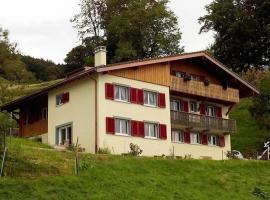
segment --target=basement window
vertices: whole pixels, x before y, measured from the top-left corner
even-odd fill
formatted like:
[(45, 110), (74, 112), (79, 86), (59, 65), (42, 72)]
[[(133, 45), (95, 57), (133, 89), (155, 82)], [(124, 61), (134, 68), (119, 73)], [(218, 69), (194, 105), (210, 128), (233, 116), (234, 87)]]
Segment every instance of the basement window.
[(63, 146), (70, 146), (72, 143), (72, 125), (70, 124), (66, 125), (65, 125), (57, 128), (56, 131), (56, 145)]

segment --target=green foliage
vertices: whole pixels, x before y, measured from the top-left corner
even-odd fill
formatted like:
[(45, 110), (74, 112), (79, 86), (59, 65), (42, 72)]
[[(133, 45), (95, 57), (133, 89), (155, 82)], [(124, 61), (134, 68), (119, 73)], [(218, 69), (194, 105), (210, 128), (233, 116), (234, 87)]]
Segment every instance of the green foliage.
[(143, 150), (136, 144), (130, 143), (130, 149), (129, 154), (133, 156), (140, 156), (138, 155), (142, 154)]
[(269, 195), (262, 190), (261, 188), (257, 187), (256, 186), (252, 192), (253, 195), (259, 197), (261, 199), (267, 199), (265, 200), (270, 199)]
[(202, 25), (201, 32), (215, 31), (215, 41), (212, 47), (215, 57), (230, 67), (236, 72), (242, 72), (254, 67), (257, 68), (262, 68), (270, 65), (270, 17), (269, 13), (270, 7), (270, 0), (265, 0), (261, 1), (255, 0), (215, 0), (206, 7), (208, 14), (200, 18), (199, 21)]
[(111, 153), (110, 149), (106, 147), (107, 148), (99, 148), (98, 150), (98, 154), (111, 154)]
[[(178, 21), (176, 15), (167, 7), (168, 0), (153, 1), (151, 0), (129, 0), (125, 1), (119, 0), (81, 0), (81, 10), (79, 14), (74, 16), (72, 20), (78, 30), (79, 34), (83, 40), (83, 46), (75, 47), (67, 56), (66, 60), (67, 64), (71, 64), (76, 68), (86, 64), (85, 59), (93, 56), (93, 48), (99, 45), (106, 45), (108, 52), (108, 62), (110, 63), (130, 60), (133, 59), (140, 59), (174, 54), (183, 52), (183, 48), (179, 44), (181, 38), (181, 34), (178, 25)], [(85, 44), (84, 40), (90, 37), (90, 42)], [(90, 59), (90, 64), (92, 64), (92, 60)]]
[[(257, 187), (265, 193), (269, 193), (269, 171), (270, 163), (262, 161), (240, 161), (236, 160), (224, 161), (194, 160), (175, 160), (163, 158), (153, 158), (126, 156), (98, 155), (82, 154), (80, 161), (80, 166), (81, 172), (79, 176), (73, 176), (69, 174), (72, 170), (71, 166), (74, 162), (73, 155), (68, 152), (57, 152), (57, 151), (30, 149), (23, 146), (24, 144), (23, 140), (20, 140), (13, 145), (23, 144), (11, 155), (16, 156), (19, 162), (13, 164), (20, 166), (17, 171), (21, 178), (6, 177), (0, 180), (0, 198), (9, 200), (18, 199), (56, 199), (60, 200), (79, 199), (188, 199), (200, 200), (205, 199), (216, 199), (220, 200), (235, 199), (255, 200), (258, 198), (252, 194), (252, 190)], [(22, 164), (19, 158), (23, 158), (25, 165)]]
[(26, 67), (17, 51), (17, 45), (15, 44), (10, 43), (8, 37), (8, 30), (3, 30), (0, 26), (0, 76), (8, 80), (20, 83), (33, 82), (35, 79), (34, 75), (31, 72), (27, 71)]
[(36, 79), (44, 81), (48, 81), (58, 79), (63, 77), (63, 66), (59, 65), (57, 65), (53, 62), (49, 60), (40, 59), (38, 58), (34, 58), (30, 56), (21, 56), (22, 60), (25, 64), (27, 68), (27, 70), (31, 72), (35, 75)]
[(263, 150), (263, 141), (264, 143), (268, 137), (269, 139), (270, 135), (269, 130), (267, 130), (259, 126), (257, 122), (251, 115), (249, 111), (249, 109), (252, 105), (252, 99), (242, 99), (239, 104), (235, 106), (232, 110), (230, 114), (230, 118), (235, 119), (236, 119), (237, 123), (237, 133), (231, 135), (231, 141), (232, 149), (235, 150), (239, 150), (246, 158), (253, 157), (254, 157), (258, 151), (259, 155)]
[(250, 108), (250, 111), (252, 115), (257, 122), (261, 127), (266, 127), (264, 128), (270, 129), (270, 72), (268, 72), (264, 78), (262, 80), (260, 84), (260, 94), (253, 99), (253, 104)]

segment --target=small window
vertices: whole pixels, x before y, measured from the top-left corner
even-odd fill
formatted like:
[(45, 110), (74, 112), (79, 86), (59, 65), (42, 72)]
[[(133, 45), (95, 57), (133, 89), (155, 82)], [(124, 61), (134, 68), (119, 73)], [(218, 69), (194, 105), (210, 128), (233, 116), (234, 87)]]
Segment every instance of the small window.
[(192, 74), (190, 75), (191, 79), (191, 80), (195, 81), (199, 81), (199, 77), (196, 75)]
[(198, 112), (197, 103), (198, 102), (192, 101), (190, 103), (190, 112), (193, 113)]
[(214, 135), (208, 135), (208, 144), (212, 146), (218, 146), (218, 136)]
[(116, 134), (119, 134), (130, 135), (130, 120), (122, 119), (115, 119)]
[(153, 106), (157, 107), (155, 106), (157, 106), (157, 93), (155, 92), (148, 91), (144, 91), (144, 105)]
[(129, 102), (130, 96), (129, 98), (130, 94), (129, 91), (129, 87), (117, 85), (115, 85), (114, 88), (114, 99), (121, 101)]
[(184, 78), (186, 74), (183, 72), (175, 72), (175, 76), (180, 78)]
[(191, 133), (190, 135), (191, 139), (191, 143), (194, 144), (201, 144), (201, 138), (200, 134), (196, 133)]
[(44, 107), (42, 110), (42, 120), (44, 120), (48, 119), (48, 111), (47, 107)]
[(63, 145), (66, 146), (70, 146), (72, 143), (72, 127), (69, 123), (69, 125), (67, 125), (57, 128), (56, 133), (56, 145), (63, 146)]
[(145, 123), (145, 137), (152, 138), (159, 138), (159, 133), (158, 124), (152, 123)]
[(172, 138), (173, 142), (179, 142), (183, 143), (184, 141), (184, 136), (183, 132), (179, 131), (172, 131)]
[(216, 116), (215, 111), (215, 110), (214, 106), (208, 106), (210, 105), (206, 106), (206, 115), (211, 117), (215, 117)]
[(181, 109), (181, 105), (180, 101), (176, 100), (172, 100), (171, 103), (171, 110), (176, 111), (180, 111)]
[(67, 92), (68, 93), (64, 93), (57, 95), (56, 96), (56, 105), (59, 106), (64, 104), (68, 102), (69, 100), (69, 93)]

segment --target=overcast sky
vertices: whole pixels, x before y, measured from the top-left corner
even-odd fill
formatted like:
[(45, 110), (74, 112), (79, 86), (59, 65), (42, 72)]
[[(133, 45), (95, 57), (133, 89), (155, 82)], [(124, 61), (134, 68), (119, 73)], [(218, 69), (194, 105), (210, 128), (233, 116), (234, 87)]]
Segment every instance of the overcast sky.
[[(76, 30), (72, 26), (69, 20), (73, 16), (79, 12), (78, 0), (0, 0), (0, 26), (10, 31), (10, 41), (18, 43), (19, 49), (23, 54), (30, 55), (35, 57), (48, 59), (62, 63), (67, 53), (75, 46), (79, 44)], [(185, 52), (204, 50), (207, 46), (213, 42), (213, 37), (211, 33), (203, 34), (199, 34), (200, 25), (198, 23), (198, 18), (206, 13), (204, 7), (213, 0), (171, 0), (170, 7), (179, 18), (179, 23), (182, 35), (181, 45), (185, 47)]]

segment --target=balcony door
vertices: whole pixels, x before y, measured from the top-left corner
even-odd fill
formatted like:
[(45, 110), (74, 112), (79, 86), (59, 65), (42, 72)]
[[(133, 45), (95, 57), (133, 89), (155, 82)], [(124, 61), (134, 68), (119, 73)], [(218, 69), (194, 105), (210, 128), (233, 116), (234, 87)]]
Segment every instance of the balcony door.
[(56, 144), (60, 146), (64, 145), (67, 146), (71, 145), (72, 143), (72, 127), (70, 123), (69, 125), (67, 125), (57, 128), (56, 137)]

